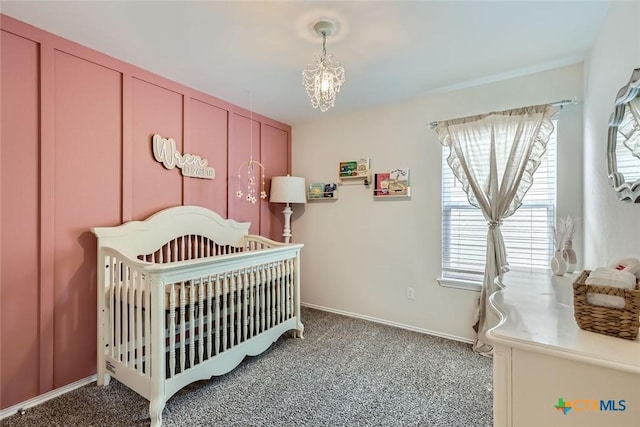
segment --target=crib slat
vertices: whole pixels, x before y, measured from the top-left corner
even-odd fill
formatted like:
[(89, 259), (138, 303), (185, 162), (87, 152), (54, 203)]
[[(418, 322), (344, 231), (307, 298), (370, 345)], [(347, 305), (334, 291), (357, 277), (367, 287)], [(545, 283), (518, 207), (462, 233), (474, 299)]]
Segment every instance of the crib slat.
[(284, 266), (284, 272), (285, 276), (283, 280), (284, 280), (285, 284), (285, 318), (288, 320), (291, 316), (291, 286), (290, 279), (291, 275), (290, 266), (290, 260), (286, 260)]
[(212, 308), (212, 304), (216, 304), (217, 299), (212, 291), (213, 287), (213, 282), (214, 278), (210, 276), (207, 285), (207, 302), (206, 306), (207, 318), (207, 344), (206, 357), (208, 358), (212, 357), (212, 343), (213, 337), (215, 333), (212, 326), (213, 324)]
[[(176, 335), (175, 333), (176, 329), (176, 302), (175, 287), (171, 284), (169, 295), (169, 326), (168, 330), (169, 338), (169, 378), (175, 377), (175, 357)], [(164, 289), (158, 288), (156, 291), (164, 292)], [(159, 334), (163, 332), (158, 331)]]
[[(185, 297), (188, 293), (188, 298), (187, 303), (189, 307), (189, 314), (188, 318), (189, 332), (188, 336), (189, 338), (189, 366), (194, 366), (195, 356), (196, 334), (195, 302), (195, 287), (197, 286), (192, 283), (186, 290), (187, 290)], [(183, 347), (186, 346), (187, 336), (185, 336), (183, 343)]]
[(273, 325), (275, 326), (279, 323), (279, 284), (278, 269), (279, 263), (275, 263), (273, 266), (274, 276), (273, 283), (272, 285), (274, 294), (273, 309)]
[(261, 332), (260, 325), (260, 318), (262, 309), (261, 296), (261, 291), (260, 272), (256, 269), (254, 273), (256, 280), (256, 289), (255, 287), (256, 295), (256, 311), (255, 320), (256, 324), (255, 331), (256, 335)]
[(107, 339), (108, 353), (111, 357), (115, 357), (115, 338), (114, 334), (115, 322), (115, 306), (117, 305), (115, 289), (116, 291), (116, 266), (117, 262), (115, 257), (110, 257), (109, 267), (110, 266), (108, 297), (109, 309), (108, 329), (109, 333)]
[(114, 259), (115, 271), (114, 270), (115, 301), (115, 343), (114, 356), (120, 361), (122, 361), (121, 347), (122, 339), (121, 333), (122, 329), (121, 325), (122, 313), (122, 298), (121, 273), (122, 263), (118, 259)]
[(271, 326), (271, 314), (273, 310), (272, 307), (272, 293), (271, 284), (272, 286), (271, 277), (272, 277), (271, 270), (272, 267), (270, 265), (266, 265), (263, 267), (266, 272), (266, 277), (265, 284), (267, 292), (266, 293), (266, 327), (268, 330)]
[(225, 275), (223, 284), (222, 307), (222, 351), (226, 351), (227, 347), (228, 331), (227, 322), (228, 310), (227, 308), (228, 304), (229, 276)]
[(248, 315), (249, 303), (248, 291), (249, 287), (249, 280), (246, 268), (243, 273), (243, 288), (242, 292), (243, 308), (243, 318), (242, 322), (243, 326), (243, 341), (245, 341), (249, 338), (248, 335), (248, 324), (250, 315)]
[(284, 322), (288, 319), (286, 311), (287, 299), (287, 286), (286, 279), (287, 281), (286, 274), (286, 261), (281, 263), (281, 275), (282, 297), (282, 318)]
[(253, 287), (253, 320), (254, 330), (252, 336), (258, 335), (259, 331), (260, 305), (259, 280), (258, 272), (254, 267), (251, 273), (254, 286)]
[(297, 274), (295, 260), (293, 259), (289, 259), (290, 269), (291, 273), (289, 278), (291, 291), (291, 297), (290, 301), (291, 305), (291, 317), (298, 316), (299, 314), (299, 306), (296, 305), (296, 299), (300, 297), (298, 297), (299, 288), (296, 287), (296, 283), (297, 283), (295, 278)]
[[(141, 276), (139, 279), (144, 285), (144, 290), (145, 306), (148, 309), (144, 311), (144, 323), (147, 355), (146, 356), (148, 361), (145, 367), (145, 372), (147, 377), (150, 377), (151, 368), (150, 365), (152, 358), (150, 350), (151, 346), (151, 310), (149, 309), (151, 306), (151, 286), (149, 281), (143, 281)], [(164, 329), (161, 327), (160, 332)]]
[(205, 313), (205, 302), (207, 297), (206, 292), (206, 287), (211, 277), (206, 277), (208, 278), (203, 278), (203, 280), (198, 288), (199, 315), (198, 324), (199, 331), (198, 336), (198, 359), (199, 363), (202, 363), (204, 359), (204, 342), (206, 334), (205, 333), (204, 323)]
[(242, 302), (242, 287), (243, 279), (241, 270), (238, 270), (237, 274), (236, 287), (236, 291), (234, 301), (235, 306), (237, 307), (236, 312), (236, 341), (239, 345), (242, 341), (242, 311), (243, 307)]
[(283, 291), (282, 270), (282, 262), (278, 262), (277, 267), (277, 272), (278, 294), (277, 310), (278, 314), (278, 323), (284, 322), (283, 305), (283, 295), (284, 295)]
[(134, 274), (133, 280), (135, 288), (136, 306), (137, 307), (135, 320), (136, 328), (136, 369), (139, 374), (143, 374), (143, 345), (144, 341), (143, 328), (144, 323), (143, 318), (143, 304), (142, 299), (143, 295), (142, 286), (141, 275), (137, 270)]
[(113, 310), (113, 263), (113, 258), (110, 256), (105, 256), (104, 289), (105, 296), (104, 311), (102, 315), (103, 327), (103, 342), (101, 346), (98, 350), (104, 352), (105, 355), (113, 356), (112, 352)]
[(273, 312), (272, 316), (273, 326), (277, 326), (280, 322), (280, 309), (279, 311), (280, 303), (280, 291), (279, 268), (280, 262), (273, 263), (273, 282), (272, 284), (274, 296), (273, 303)]
[(295, 273), (294, 268), (294, 264), (291, 258), (288, 263), (289, 267), (288, 281), (290, 290), (290, 300), (289, 298), (290, 306), (290, 317), (296, 316), (295, 308), (295, 304), (294, 300), (296, 291), (294, 284), (294, 277)]
[(266, 298), (267, 285), (266, 282), (266, 273), (264, 267), (260, 272), (260, 285), (262, 290), (261, 295), (261, 305), (260, 328), (260, 332), (265, 332), (265, 313), (268, 309)]
[(186, 324), (188, 320), (186, 309), (187, 292), (185, 288), (185, 282), (180, 282), (179, 307), (179, 311), (178, 311), (180, 330), (179, 353), (179, 367), (180, 372), (183, 372), (185, 367), (186, 357), (185, 353), (186, 347)]
[(248, 273), (249, 281), (248, 298), (249, 296), (249, 308), (250, 312), (248, 314), (249, 338), (254, 336), (254, 329), (255, 307), (254, 292), (255, 286), (255, 282), (253, 272), (251, 269)]
[(174, 239), (173, 241), (172, 239), (173, 249), (173, 256), (172, 261), (175, 262), (179, 261), (178, 243), (178, 239)]
[(214, 315), (215, 323), (215, 330), (214, 328), (215, 340), (214, 351), (215, 355), (219, 354), (220, 344), (220, 309), (221, 293), (220, 288), (222, 284), (222, 277), (218, 276), (215, 283), (215, 293), (216, 297), (215, 312), (215, 317)]
[(134, 302), (135, 292), (135, 287), (131, 277), (132, 273), (131, 269), (127, 265), (125, 268), (125, 280), (127, 292), (127, 303), (129, 311), (127, 319), (128, 327), (129, 327), (127, 340), (128, 342), (128, 346), (127, 365), (135, 369), (136, 360), (135, 359), (135, 306)]
[(229, 348), (232, 348), (234, 346), (235, 330), (235, 295), (236, 273), (232, 271), (231, 275), (229, 285), (230, 283), (229, 296)]
[(282, 291), (282, 299), (281, 304), (282, 316), (282, 320), (285, 321), (288, 319), (287, 312), (287, 303), (288, 299), (287, 286), (286, 280), (287, 282), (286, 267), (286, 261), (280, 263), (281, 275), (281, 279), (280, 279)]

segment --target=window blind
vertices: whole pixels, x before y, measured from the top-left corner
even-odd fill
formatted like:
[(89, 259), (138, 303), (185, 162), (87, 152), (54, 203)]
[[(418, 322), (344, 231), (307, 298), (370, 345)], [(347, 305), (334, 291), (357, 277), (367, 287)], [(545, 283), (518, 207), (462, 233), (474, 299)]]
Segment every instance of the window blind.
[[(523, 205), (511, 216), (505, 219), (501, 228), (510, 267), (547, 268), (554, 251), (551, 231), (554, 224), (556, 204), (557, 134), (554, 128), (540, 164), (533, 177), (533, 183), (523, 199)], [(447, 162), (449, 147), (443, 147), (442, 154), (442, 279), (482, 283), (485, 268), (486, 244), (488, 226), (481, 210), (470, 205), (460, 182), (456, 179)]]

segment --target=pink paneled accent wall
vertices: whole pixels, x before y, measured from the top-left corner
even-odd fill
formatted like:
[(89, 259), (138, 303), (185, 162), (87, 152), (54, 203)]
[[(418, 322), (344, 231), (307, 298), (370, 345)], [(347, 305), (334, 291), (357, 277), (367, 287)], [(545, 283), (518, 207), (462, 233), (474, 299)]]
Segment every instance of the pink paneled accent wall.
[[(229, 151), (229, 192), (228, 197), (229, 217), (242, 222), (251, 222), (250, 233), (259, 235), (260, 225), (260, 202), (253, 204), (243, 198), (236, 197), (236, 191), (241, 190), (246, 197), (247, 191), (247, 166), (241, 167), (238, 179), (239, 167), (250, 158), (260, 161), (260, 123), (250, 118), (237, 114), (233, 114), (231, 120), (232, 138), (234, 142), (233, 149)], [(256, 196), (260, 201), (261, 182), (256, 182)]]
[(39, 48), (37, 43), (15, 35), (2, 32), (0, 36), (1, 52), (1, 107), (2, 111), (0, 161), (0, 366), (0, 397), (3, 406), (31, 398), (39, 393), (39, 379), (37, 375), (39, 368), (39, 246), (38, 242), (39, 218), (39, 124), (38, 120), (39, 78), (38, 72)]
[(95, 224), (118, 224), (121, 216), (122, 112), (121, 73), (57, 50), (54, 54), (55, 109), (54, 142), (55, 147), (54, 204), (54, 338), (54, 387), (60, 387), (82, 377), (89, 376), (96, 371), (95, 358), (96, 350), (85, 344), (95, 340), (96, 317), (88, 314), (88, 308), (95, 304), (96, 282), (96, 260), (95, 239), (88, 229)]
[(168, 207), (182, 204), (182, 186), (183, 180), (178, 167), (171, 170), (165, 169), (163, 165), (155, 160), (152, 153), (152, 135), (158, 134), (165, 138), (173, 138), (180, 153), (184, 154), (182, 141), (183, 119), (183, 97), (180, 93), (134, 78), (132, 88), (132, 132), (133, 136), (132, 193), (133, 220), (141, 220), (160, 210)]
[[(238, 166), (251, 155), (267, 166), (267, 179), (290, 172), (291, 127), (223, 101), (0, 14), (1, 106), (0, 181), (0, 409), (5, 409), (52, 390), (91, 376), (96, 372), (96, 239), (90, 232), (91, 226), (107, 226), (144, 218), (169, 205), (192, 204), (208, 207), (226, 217), (252, 222), (251, 232), (281, 239), (281, 206), (262, 201), (254, 205), (235, 197)], [(183, 177), (179, 169), (167, 170), (152, 157), (152, 134), (175, 139), (179, 151), (206, 158), (217, 174), (214, 180)]]
[[(280, 153), (287, 152), (289, 133), (264, 123), (261, 128), (261, 152), (260, 157), (270, 176), (286, 176), (289, 170), (289, 157), (283, 157)], [(275, 240), (282, 241), (282, 234), (284, 226), (284, 216), (282, 212), (284, 205), (280, 204), (263, 203), (261, 206), (261, 233)], [(298, 211), (294, 209), (294, 214)]]
[(227, 131), (228, 111), (198, 100), (191, 99), (189, 103), (190, 107), (190, 122), (186, 127), (189, 131), (189, 136), (190, 145), (185, 147), (185, 151), (198, 154), (208, 161), (208, 165), (215, 169), (216, 177), (213, 181), (194, 179), (186, 181), (185, 192), (186, 197), (185, 204), (189, 204), (203, 206), (213, 210), (225, 217), (227, 216), (227, 183), (225, 179), (227, 175), (227, 143), (229, 135)]

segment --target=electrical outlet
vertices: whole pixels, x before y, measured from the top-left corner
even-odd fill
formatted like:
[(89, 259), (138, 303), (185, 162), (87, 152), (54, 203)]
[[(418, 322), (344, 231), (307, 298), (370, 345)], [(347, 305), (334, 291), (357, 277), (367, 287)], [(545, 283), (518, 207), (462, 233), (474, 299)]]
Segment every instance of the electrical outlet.
[(406, 291), (407, 297), (407, 299), (412, 300), (414, 299), (414, 288), (412, 287), (408, 287)]

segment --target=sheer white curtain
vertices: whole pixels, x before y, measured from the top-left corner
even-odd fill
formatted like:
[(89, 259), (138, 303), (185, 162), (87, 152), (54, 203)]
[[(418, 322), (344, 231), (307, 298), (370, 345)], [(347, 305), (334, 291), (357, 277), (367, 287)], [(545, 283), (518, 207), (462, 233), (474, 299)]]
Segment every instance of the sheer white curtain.
[(521, 206), (523, 198), (533, 181), (533, 177), (554, 127), (550, 119), (555, 111), (550, 105), (542, 105), (440, 122), (435, 129), (443, 146), (451, 148), (448, 163), (467, 195), (470, 204), (480, 209), (488, 223), (486, 260), (484, 278), (476, 315), (477, 323), (473, 326), (477, 333), (474, 351), (488, 355), (492, 353), (492, 345), (486, 341), (485, 331), (495, 325), (494, 317), (488, 310), (488, 297), (497, 290), (495, 278), (508, 270), (507, 258), (500, 226), (503, 219), (509, 217)]

